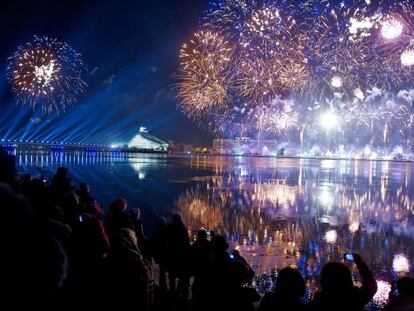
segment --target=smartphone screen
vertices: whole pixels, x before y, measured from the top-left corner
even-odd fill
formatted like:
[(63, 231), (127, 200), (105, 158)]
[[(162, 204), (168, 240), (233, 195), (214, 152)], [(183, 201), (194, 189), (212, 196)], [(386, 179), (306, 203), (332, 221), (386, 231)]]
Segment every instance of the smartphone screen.
[(399, 296), (399, 292), (397, 288), (396, 287), (393, 291), (393, 295), (397, 297)]
[(349, 261), (354, 261), (354, 259), (353, 254), (349, 253), (345, 254), (345, 259)]
[(392, 295), (396, 297), (400, 296), (399, 295), (399, 292), (397, 287), (396, 282), (393, 282), (392, 289)]

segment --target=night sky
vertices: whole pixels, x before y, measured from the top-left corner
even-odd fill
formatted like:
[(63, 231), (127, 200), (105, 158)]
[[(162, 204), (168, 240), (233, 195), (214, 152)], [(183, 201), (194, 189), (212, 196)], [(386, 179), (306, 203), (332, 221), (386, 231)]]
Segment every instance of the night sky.
[[(176, 109), (174, 85), (174, 76), (178, 67), (178, 51), (183, 42), (189, 39), (193, 32), (197, 30), (198, 22), (207, 6), (207, 0), (90, 1), (75, 1), (10, 1), (2, 5), (0, 24), (0, 133), (1, 139), (44, 140), (48, 139), (102, 144), (124, 143), (130, 140), (141, 126), (146, 126), (151, 133), (165, 140), (171, 139), (177, 141), (201, 145), (211, 143), (211, 136), (181, 115)], [(4, 73), (7, 66), (7, 59), (19, 45), (31, 40), (33, 35), (48, 36), (66, 42), (82, 54), (90, 71), (83, 76), (88, 85), (87, 91), (70, 110), (60, 115), (52, 114), (45, 116), (24, 107), (17, 107)]]

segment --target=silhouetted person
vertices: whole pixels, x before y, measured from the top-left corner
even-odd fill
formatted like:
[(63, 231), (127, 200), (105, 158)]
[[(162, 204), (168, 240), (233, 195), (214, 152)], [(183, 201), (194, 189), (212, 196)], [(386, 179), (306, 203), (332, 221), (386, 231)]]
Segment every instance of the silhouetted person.
[(193, 309), (198, 311), (203, 310), (254, 310), (253, 301), (257, 301), (260, 297), (254, 288), (244, 287), (251, 282), (252, 274), (251, 269), (241, 257), (238, 253), (228, 253), (227, 250), (229, 246), (224, 236), (216, 235), (211, 240), (211, 249), (212, 259), (204, 270), (195, 277), (193, 289)]
[(167, 234), (167, 222), (164, 217), (160, 217), (157, 223), (157, 227), (152, 236), (150, 242), (152, 255), (156, 263), (159, 265), (160, 275), (159, 285), (161, 292), (165, 292), (167, 289), (166, 278), (167, 242), (168, 238)]
[(61, 208), (56, 206), (52, 208), (49, 212), (48, 222), (52, 232), (62, 245), (67, 252), (70, 243), (70, 239), (72, 232), (72, 228), (65, 222), (64, 217), (64, 213)]
[(301, 300), (306, 291), (306, 284), (301, 274), (295, 269), (288, 267), (281, 270), (278, 275), (274, 292), (270, 293), (266, 293), (261, 302), (258, 311), (271, 311), (276, 310), (285, 311), (301, 311), (309, 309)]
[(141, 212), (139, 208), (131, 208), (128, 212), (128, 214), (134, 226), (134, 230), (137, 236), (138, 240), (138, 246), (141, 250), (142, 254), (146, 260), (150, 260), (151, 256), (149, 242), (147, 238), (144, 233), (144, 230), (141, 218)]
[(87, 205), (91, 204), (96, 200), (91, 196), (90, 189), (90, 188), (88, 184), (84, 182), (80, 183), (78, 188), (76, 191), (76, 192), (79, 197), (79, 205), (81, 208), (81, 210), (85, 208)]
[(208, 235), (206, 230), (203, 229), (198, 231), (197, 236), (197, 240), (191, 245), (190, 250), (191, 266), (193, 275), (196, 275), (206, 267), (210, 260), (211, 251), (210, 242), (208, 239)]
[(150, 268), (146, 263), (138, 247), (137, 239), (132, 222), (127, 218), (123, 218), (125, 222), (119, 224), (119, 228), (112, 234), (111, 247), (108, 258), (108, 289), (107, 300), (110, 308), (117, 310), (148, 310), (152, 302), (151, 295), (152, 280)]
[(363, 262), (358, 254), (353, 254), (355, 263), (361, 276), (362, 282), (362, 287), (354, 287), (350, 269), (343, 264), (338, 262), (332, 262), (325, 264), (321, 272), (320, 279), (321, 291), (315, 294), (315, 296), (312, 302), (312, 308), (316, 310), (363, 310), (364, 306), (373, 298), (377, 290), (377, 285), (372, 273), (369, 269), (367, 265)]
[(389, 301), (385, 309), (387, 311), (414, 311), (414, 279), (410, 277), (402, 277), (394, 285), (394, 289), (390, 293)]
[(72, 238), (80, 256), (81, 260), (80, 264), (85, 265), (88, 261), (92, 266), (102, 259), (109, 249), (109, 241), (103, 225), (103, 221), (99, 205), (96, 202), (87, 207), (88, 213), (79, 214), (78, 220), (72, 227), (73, 229)]
[(15, 162), (15, 156), (11, 155), (8, 155), (6, 150), (2, 147), (0, 145), (0, 182), (3, 182), (8, 184), (13, 187), (15, 187), (16, 186), (15, 181), (16, 174), (17, 172)]
[(27, 183), (24, 187), (24, 193), (26, 197), (29, 201), (32, 208), (37, 214), (42, 216), (47, 217), (51, 211), (54, 206), (53, 201), (51, 197), (50, 190), (46, 183), (41, 179), (31, 179), (25, 178), (25, 183)]
[(396, 286), (398, 293), (399, 296), (402, 297), (412, 297), (410, 298), (414, 299), (414, 279), (410, 277), (402, 277), (396, 282)]
[(59, 206), (63, 209), (66, 222), (71, 225), (78, 223), (79, 217), (81, 213), (80, 209), (79, 208), (79, 198), (75, 192), (74, 191), (70, 191), (65, 193), (64, 193), (56, 203)]
[(22, 174), (24, 175), (20, 175), (20, 182), (21, 190), (22, 194), (26, 196), (27, 198), (27, 194), (30, 189), (30, 184), (32, 180), (32, 176), (29, 174)]
[(216, 236), (216, 232), (212, 230), (210, 230), (210, 239), (212, 239)]
[[(189, 272), (188, 261), (190, 242), (187, 228), (184, 223), (180, 214), (173, 214), (172, 223), (167, 226), (167, 235), (168, 239), (167, 244), (167, 259), (168, 257), (167, 267), (169, 283), (169, 289), (172, 294), (178, 294), (179, 298), (185, 301), (188, 297), (189, 291)], [(177, 283), (177, 278), (178, 280), (178, 286)]]
[(110, 241), (114, 233), (122, 227), (125, 223), (125, 221), (130, 221), (129, 217), (127, 213), (127, 202), (124, 198), (120, 198), (111, 203), (109, 207), (109, 211), (107, 213), (105, 221), (105, 227), (108, 234)]
[(96, 307), (96, 303), (100, 300), (104, 269), (104, 261), (109, 249), (109, 243), (103, 225), (101, 216), (93, 212), (99, 213), (99, 208), (91, 206), (86, 208), (89, 212), (80, 214), (76, 223), (72, 224), (70, 263), (70, 291), (72, 298), (68, 301), (74, 309), (77, 306), (81, 305), (87, 309)]
[(52, 180), (51, 185), (52, 192), (54, 196), (55, 200), (59, 201), (66, 193), (71, 191), (72, 190), (71, 185), (71, 180), (69, 177), (69, 172), (67, 168), (63, 167), (59, 167), (55, 175)]
[(0, 310), (46, 310), (56, 294), (60, 289), (66, 276), (67, 268), (66, 256), (58, 241), (50, 234), (46, 222), (39, 221), (31, 211), (30, 207), (24, 198), (14, 193), (8, 185), (0, 184), (0, 203), (2, 216), (0, 218), (0, 242), (2, 249), (1, 253), (0, 280)]
[(109, 248), (109, 238), (106, 231), (104, 223), (104, 211), (101, 205), (101, 204), (94, 200), (87, 204), (84, 209), (83, 214), (91, 219), (99, 229), (100, 234), (105, 241), (106, 247), (107, 248)]

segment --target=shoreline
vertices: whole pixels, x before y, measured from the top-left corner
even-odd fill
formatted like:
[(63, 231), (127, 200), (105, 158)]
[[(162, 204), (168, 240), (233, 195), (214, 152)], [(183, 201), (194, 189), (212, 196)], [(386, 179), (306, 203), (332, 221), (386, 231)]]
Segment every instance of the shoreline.
[(111, 148), (106, 146), (88, 145), (78, 145), (70, 144), (64, 145), (58, 144), (36, 143), (12, 143), (0, 142), (0, 146), (1, 146), (11, 153), (24, 153), (28, 154), (39, 153), (59, 152), (68, 153), (92, 153), (91, 156), (95, 153), (113, 153), (129, 155), (130, 154), (151, 154), (184, 157), (200, 156), (209, 157), (246, 158), (257, 158), (280, 159), (313, 160), (324, 160), (347, 161), (363, 161), (384, 162), (413, 163), (414, 159), (381, 158), (381, 157), (376, 158), (328, 156), (317, 156), (295, 155), (271, 155), (249, 154), (208, 153), (179, 153), (157, 150), (146, 150), (115, 148)]
[(183, 153), (169, 153), (168, 155), (194, 156), (198, 156), (221, 157), (235, 157), (258, 158), (284, 159), (310, 160), (324, 160), (347, 161), (364, 161), (387, 162), (392, 162), (413, 163), (414, 160), (404, 159), (392, 159), (378, 158), (374, 159), (366, 158), (353, 158), (329, 157), (305, 156), (284, 156), (262, 155), (246, 154), (242, 155), (232, 154), (222, 154), (200, 153), (185, 154)]

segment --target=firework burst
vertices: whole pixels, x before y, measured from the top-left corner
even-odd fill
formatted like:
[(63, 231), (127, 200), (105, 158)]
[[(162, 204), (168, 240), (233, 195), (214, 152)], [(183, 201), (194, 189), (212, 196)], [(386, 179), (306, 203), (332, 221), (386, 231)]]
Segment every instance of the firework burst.
[(206, 12), (206, 16), (202, 21), (203, 27), (224, 35), (229, 36), (233, 39), (237, 37), (243, 28), (246, 21), (251, 17), (251, 13), (256, 4), (254, 0), (214, 0), (210, 2), (210, 9)]
[(181, 65), (180, 74), (180, 81), (177, 85), (179, 90), (178, 96), (180, 99), (180, 107), (185, 114), (191, 118), (198, 118), (204, 114), (211, 112), (212, 109), (223, 109), (227, 104), (229, 97), (229, 87), (231, 83), (231, 75), (229, 68), (232, 56), (232, 49), (226, 40), (216, 33), (208, 31), (201, 31), (194, 34), (193, 39), (188, 43), (184, 44), (180, 52)]
[(311, 73), (304, 58), (299, 57), (303, 62), (297, 61), (297, 58), (293, 58), (287, 59), (285, 63), (281, 64), (280, 71), (278, 77), (285, 89), (290, 90), (296, 92), (302, 92), (306, 90), (312, 89), (312, 84)]
[(48, 113), (55, 111), (58, 113), (65, 110), (76, 102), (78, 96), (85, 91), (86, 85), (81, 76), (86, 69), (86, 67), (81, 58), (81, 55), (68, 45), (57, 40), (46, 37), (39, 37), (35, 36), (33, 40), (19, 47), (12, 55), (9, 59), (9, 64), (7, 68), (7, 76), (12, 86), (13, 93), (17, 96), (17, 103), (26, 104), (33, 108), (33, 109), (40, 105), (43, 113)]
[[(185, 114), (220, 136), (234, 137), (269, 138), (284, 136), (299, 140), (301, 145), (308, 139), (310, 144), (327, 138), (331, 144), (344, 142), (348, 139), (355, 139), (354, 130), (362, 131), (357, 143), (379, 144), (383, 147), (394, 137), (408, 137), (414, 124), (413, 110), (414, 92), (412, 85), (414, 74), (414, 6), (410, 0), (392, 2), (384, 0), (345, 0), (334, 3), (328, 0), (281, 0), (276, 2), (269, 0), (211, 0), (211, 7), (202, 21), (202, 31), (198, 32), (190, 43), (184, 45), (180, 53), (181, 65), (178, 86), (179, 106)], [(402, 95), (403, 99), (395, 97), (397, 93)]]
[(352, 18), (358, 18), (357, 13), (350, 10), (345, 11), (340, 14), (333, 10), (326, 16), (319, 16), (313, 19), (309, 24), (310, 26), (305, 35), (307, 41), (306, 48), (306, 52), (313, 72), (312, 76), (314, 80), (315, 86), (314, 93), (323, 97), (329, 97), (337, 93), (342, 93), (349, 97), (353, 97), (354, 89), (365, 89), (367, 76), (369, 76), (371, 72), (368, 67), (370, 63), (368, 47), (361, 40), (351, 33), (348, 21)]
[(263, 115), (262, 123), (261, 124), (264, 130), (273, 133), (279, 134), (284, 133), (289, 130), (298, 127), (298, 113), (294, 112), (277, 111), (271, 112), (273, 111), (267, 111), (267, 115)]
[(295, 105), (292, 100), (287, 100), (275, 99), (268, 105), (259, 108), (259, 111), (254, 115), (256, 122), (257, 127), (262, 129), (267, 132), (270, 133), (282, 134), (288, 131), (297, 127), (299, 123), (299, 114), (293, 110)]
[[(373, 53), (376, 55), (376, 75), (380, 81), (385, 81), (382, 86), (390, 90), (409, 84), (413, 80), (414, 68), (414, 4), (406, 1), (402, 1), (393, 6), (387, 13), (382, 16), (377, 23), (377, 27), (373, 29), (373, 35), (368, 43), (374, 47)], [(380, 82), (378, 85), (381, 86)]]
[(310, 74), (306, 57), (303, 52), (305, 43), (300, 33), (299, 27), (294, 19), (288, 16), (282, 16), (277, 8), (273, 6), (266, 6), (252, 12), (251, 20), (247, 21), (240, 35), (239, 43), (241, 51), (239, 59), (240, 60), (238, 86), (242, 95), (248, 97), (255, 103), (259, 103), (270, 100), (275, 97), (283, 94), (287, 94), (292, 91), (301, 91), (308, 85)]

